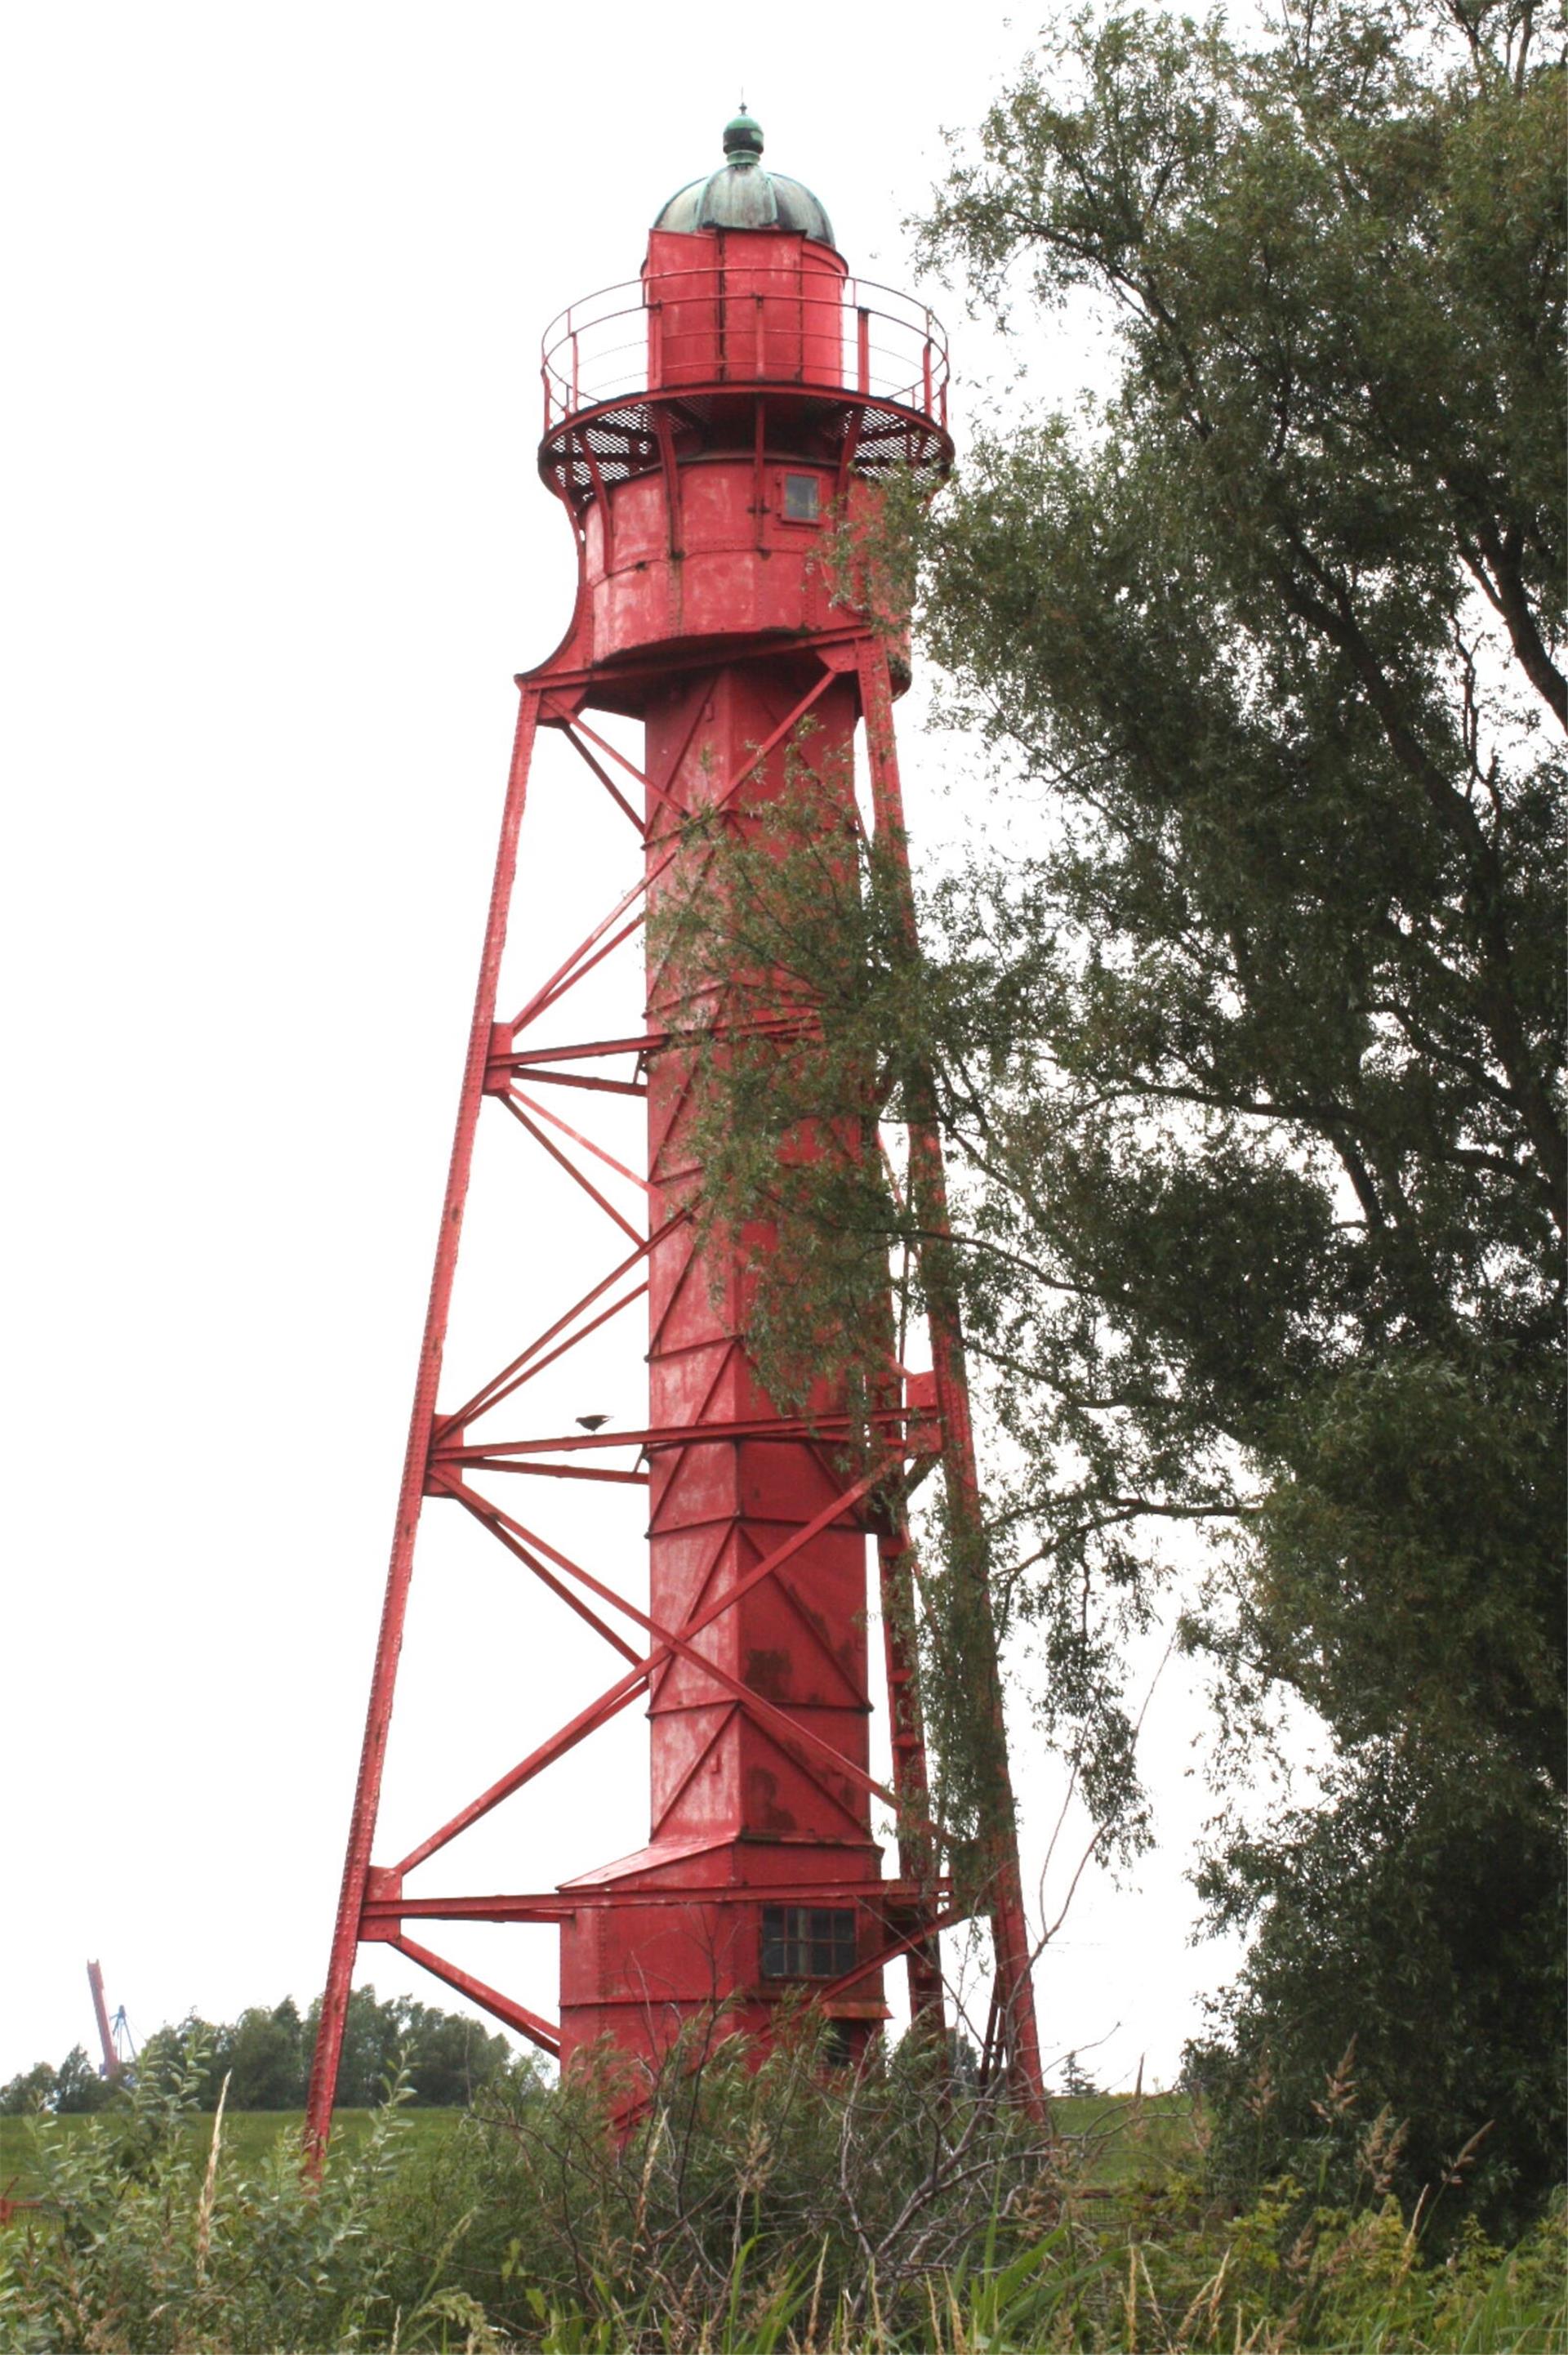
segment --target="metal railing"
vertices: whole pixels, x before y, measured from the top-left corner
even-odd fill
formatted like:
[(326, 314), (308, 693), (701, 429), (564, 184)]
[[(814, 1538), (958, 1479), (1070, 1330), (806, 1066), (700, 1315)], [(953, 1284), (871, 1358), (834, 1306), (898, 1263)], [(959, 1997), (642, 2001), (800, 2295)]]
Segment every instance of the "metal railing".
[(946, 431), (948, 362), (945, 333), (931, 310), (910, 296), (871, 282), (779, 270), (777, 273), (717, 262), (704, 269), (665, 272), (607, 288), (570, 304), (546, 330), (542, 356), (546, 436), (570, 416), (632, 397), (700, 383), (736, 385), (785, 380), (806, 389), (858, 396), (914, 410)]

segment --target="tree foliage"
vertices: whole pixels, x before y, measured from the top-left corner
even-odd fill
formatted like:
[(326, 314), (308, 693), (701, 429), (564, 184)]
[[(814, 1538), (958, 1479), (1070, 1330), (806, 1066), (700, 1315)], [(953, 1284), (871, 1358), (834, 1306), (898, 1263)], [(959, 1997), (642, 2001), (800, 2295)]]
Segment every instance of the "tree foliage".
[[(404, 2098), (413, 2105), (460, 2107), (506, 2074), (514, 2057), (505, 2037), (488, 2031), (471, 2017), (451, 2014), (406, 1998), (380, 1999), (368, 1983), (351, 1992), (338, 2092), (340, 2106), (363, 2109), (379, 2105), (390, 2081), (400, 2080)], [(319, 2005), (302, 2018), (291, 1998), (274, 2007), (249, 2007), (234, 2022), (212, 2023), (194, 2014), (149, 2036), (132, 2073), (151, 2072), (154, 2079), (188, 2078), (202, 2106), (212, 2110), (227, 2080), (227, 2106), (237, 2111), (292, 2111), (304, 2105)], [(0, 2114), (66, 2113), (102, 2108), (116, 2090), (95, 2071), (79, 2046), (57, 2069), (42, 2062), (0, 2088)]]
[[(870, 1153), (793, 1150), (850, 1117), (907, 1120), (916, 1086), (931, 1085), (955, 1174), (954, 1231), (966, 1325), (996, 1441), (990, 1489), (997, 1597), (1039, 1640), (1034, 1700), (1111, 1833), (1136, 1839), (1142, 1817), (1118, 1663), (1177, 1560), (1160, 1532), (1204, 1529), (1209, 1573), (1183, 1624), (1223, 1669), (1226, 1720), (1244, 1752), (1266, 1698), (1287, 1690), (1319, 1712), (1333, 1740), (1321, 1801), (1232, 1842), (1206, 1868), (1215, 1909), (1256, 1929), (1251, 1961), (1217, 2026), (1212, 2081), (1273, 2072), (1259, 2166), (1316, 2130), (1310, 2095), (1354, 2034), (1361, 2070), (1430, 2157), (1491, 2124), (1474, 2172), (1499, 2212), (1539, 2192), (1561, 2138), (1563, 1008), (1563, 71), (1559, 25), (1523, 0), (1340, 0), (1295, 9), (1260, 38), (1129, 11), (1060, 24), (995, 105), (922, 224), (923, 252), (995, 317), (1107, 325), (1118, 376), (1109, 395), (984, 432), (932, 513), (889, 516), (914, 540), (924, 639), (949, 678), (948, 717), (980, 735), (1002, 785), (967, 862), (926, 891), (923, 959), (902, 933), (888, 846), (854, 852), (809, 823), (810, 775), (768, 833), (722, 844), (678, 935), (697, 1006), (786, 984), (813, 1013), (790, 1031), (709, 1043), (708, 1215), (758, 1241), (757, 1342), (775, 1382), (800, 1391), (828, 1344), (873, 1384), (882, 1337), (865, 1303), (918, 1234)], [(927, 1689), (946, 1767), (962, 1769), (965, 1694), (942, 1657), (939, 1563)]]
[(58, 2068), (43, 2061), (14, 2077), (0, 2088), (0, 2115), (22, 2115), (41, 2110), (65, 2115), (83, 2115), (101, 2109), (111, 2097), (112, 2086), (89, 2060), (84, 2047), (78, 2045), (68, 2053)]

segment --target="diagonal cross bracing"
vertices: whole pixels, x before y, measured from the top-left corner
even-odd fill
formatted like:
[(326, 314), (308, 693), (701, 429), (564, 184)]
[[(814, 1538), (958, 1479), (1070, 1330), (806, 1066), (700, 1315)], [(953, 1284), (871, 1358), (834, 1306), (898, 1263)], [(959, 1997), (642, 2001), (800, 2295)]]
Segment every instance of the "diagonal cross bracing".
[(559, 1129), (611, 1169), (647, 1194), (651, 1191), (649, 1183), (607, 1150), (546, 1107), (536, 1103), (514, 1084), (511, 1093), (515, 1101), (538, 1118)]
[(385, 1937), (385, 1942), (457, 1991), (517, 2030), (551, 2056), (559, 2056), (560, 2036), (558, 2028), (449, 1961), (400, 1934)]
[[(442, 1847), (626, 1705), (642, 1687), (667, 1648), (662, 1637), (651, 1653), (546, 1741), (406, 1856), (394, 1870), (405, 1874)], [(877, 1465), (707, 1606), (686, 1623), (680, 1641), (694, 1637), (869, 1492), (892, 1468), (891, 1459)], [(601, 1596), (646, 1626), (646, 1616), (603, 1587)], [(897, 1799), (874, 1784), (873, 1790), (896, 1807)], [(461, 1487), (453, 1483), (449, 1492), (459, 1497)]]
[(630, 1239), (635, 1242), (642, 1240), (630, 1221), (617, 1209), (561, 1148), (553, 1142), (523, 1107), (522, 1101), (510, 1092), (500, 1100), (516, 1120)]
[(646, 840), (646, 826), (620, 789), (585, 743), (583, 738), (592, 733), (578, 721), (559, 723), (561, 731), (631, 824), (641, 839)]
[(437, 1476), (441, 1491), (458, 1499), (514, 1557), (524, 1564), (544, 1584), (630, 1663), (641, 1665), (637, 1652), (551, 1572), (522, 1540), (506, 1518), (454, 1476), (442, 1474)]
[[(637, 1247), (531, 1342), (495, 1376), (452, 1414), (432, 1419), (431, 1431), (437, 1440), (488, 1412), (549, 1362), (538, 1354), (579, 1316), (643, 1260), (689, 1213), (682, 1209), (637, 1241)], [(568, 1339), (552, 1355), (558, 1356), (647, 1290), (645, 1282), (616, 1302)]]
[[(652, 1636), (662, 1651), (674, 1652), (739, 1702), (746, 1713), (771, 1733), (787, 1751), (797, 1742), (818, 1753), (866, 1791), (897, 1810), (897, 1796), (850, 1759), (695, 1649), (689, 1637), (667, 1627), (510, 1516), (493, 1508), (495, 1521), (540, 1551), (611, 1606), (621, 1611)], [(732, 1606), (758, 1577), (755, 1573), (719, 1597), (713, 1616)], [(886, 1464), (856, 1486), (863, 1495), (886, 1472)], [(823, 1528), (844, 1508), (842, 1497), (821, 1521)], [(462, 1494), (454, 1481), (452, 1492)]]
[[(602, 947), (597, 946), (620, 918), (640, 901), (679, 856), (678, 840), (664, 850), (524, 1006), (514, 1023), (514, 1031), (524, 1028), (631, 932), (641, 919), (639, 914)], [(837, 674), (825, 669), (773, 732), (750, 753), (712, 807), (716, 814), (728, 806), (747, 779), (804, 717), (832, 683)]]

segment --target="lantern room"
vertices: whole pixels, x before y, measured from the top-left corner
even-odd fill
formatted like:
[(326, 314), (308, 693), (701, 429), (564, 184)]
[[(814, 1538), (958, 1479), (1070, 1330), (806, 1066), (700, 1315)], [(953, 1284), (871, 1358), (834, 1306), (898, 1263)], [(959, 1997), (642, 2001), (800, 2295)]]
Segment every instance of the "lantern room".
[(853, 488), (895, 469), (934, 482), (948, 463), (946, 341), (931, 311), (914, 299), (851, 276), (822, 205), (803, 184), (764, 168), (761, 128), (743, 112), (726, 127), (724, 165), (677, 192), (654, 219), (640, 279), (576, 302), (546, 331), (542, 368), (545, 411), (540, 472), (575, 517), (583, 573), (577, 621), (585, 658), (599, 662), (714, 634), (822, 628), (832, 599), (817, 551), (823, 524), (853, 503)]

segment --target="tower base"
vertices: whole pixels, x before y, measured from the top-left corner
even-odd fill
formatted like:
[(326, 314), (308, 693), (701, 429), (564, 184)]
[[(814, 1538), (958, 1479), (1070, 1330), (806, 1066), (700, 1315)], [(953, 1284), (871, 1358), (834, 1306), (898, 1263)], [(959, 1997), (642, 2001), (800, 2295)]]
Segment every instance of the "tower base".
[(562, 1897), (580, 1902), (561, 1929), (561, 2060), (564, 2066), (602, 2039), (643, 2070), (656, 2071), (683, 2033), (749, 2036), (758, 2060), (767, 2051), (780, 2011), (810, 2006), (828, 2021), (831, 2057), (853, 2063), (889, 2014), (881, 1966), (869, 1963), (898, 1934), (895, 1921), (914, 1894), (881, 1879), (875, 1845), (823, 1851), (816, 1843), (736, 1838), (656, 1844), (562, 1885)]

